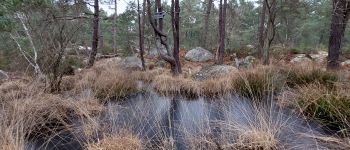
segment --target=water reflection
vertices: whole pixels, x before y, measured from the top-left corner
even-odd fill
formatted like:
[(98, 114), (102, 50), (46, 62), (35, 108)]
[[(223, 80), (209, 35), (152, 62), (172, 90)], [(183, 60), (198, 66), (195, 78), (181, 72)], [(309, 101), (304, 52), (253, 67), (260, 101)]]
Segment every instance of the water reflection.
[[(181, 150), (186, 149), (232, 149), (237, 148), (235, 144), (240, 140), (240, 135), (246, 133), (246, 131), (255, 131), (273, 134), (278, 141), (278, 145), (284, 149), (326, 149), (309, 136), (304, 135), (318, 135), (323, 132), (317, 125), (309, 123), (297, 115), (286, 109), (282, 109), (272, 101), (268, 101), (257, 104), (250, 100), (233, 95), (229, 95), (219, 99), (215, 99), (199, 98), (190, 100), (186, 98), (178, 96), (170, 97), (160, 96), (153, 92), (140, 94), (125, 101), (120, 102), (112, 101), (107, 104), (108, 112), (99, 118), (101, 124), (107, 124), (108, 128), (104, 132), (114, 133), (121, 129), (128, 129), (141, 138), (145, 143), (148, 149), (177, 149)], [(81, 145), (75, 145), (75, 147), (60, 147), (48, 145), (47, 147), (40, 149), (82, 149)], [(53, 145), (58, 144), (53, 141)]]

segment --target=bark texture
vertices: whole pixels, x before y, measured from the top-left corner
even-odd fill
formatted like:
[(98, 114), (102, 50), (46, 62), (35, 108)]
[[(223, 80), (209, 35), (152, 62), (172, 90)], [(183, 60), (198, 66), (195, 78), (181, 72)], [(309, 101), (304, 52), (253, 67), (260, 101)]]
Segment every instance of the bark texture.
[(275, 0), (265, 0), (266, 4), (267, 11), (268, 17), (268, 21), (265, 40), (264, 39), (263, 57), (263, 64), (265, 65), (269, 65), (270, 61), (269, 59), (270, 55), (269, 53), (270, 49), (270, 47), (274, 39), (275, 35), (275, 25), (276, 13), (276, 9), (277, 1)]
[(224, 59), (225, 45), (225, 35), (226, 17), (226, 12), (227, 0), (220, 0), (219, 9), (219, 47), (216, 55), (217, 59), (216, 60), (216, 64), (223, 64)]
[(94, 65), (95, 59), (97, 52), (98, 47), (99, 33), (99, 4), (99, 0), (94, 0), (94, 7), (93, 30), (92, 45), (92, 49), (90, 53), (88, 62), (87, 67), (88, 68), (92, 67)]
[(331, 24), (329, 40), (328, 55), (328, 59), (327, 68), (330, 69), (338, 69), (339, 67), (339, 58), (341, 51), (341, 46), (342, 40), (349, 17), (350, 2), (347, 0), (333, 0), (333, 7)]
[(209, 48), (208, 41), (207, 43), (208, 38), (209, 22), (211, 11), (213, 0), (208, 0), (207, 5), (205, 17), (205, 19), (203, 33), (203, 41), (202, 46), (206, 48), (207, 49)]
[[(169, 46), (167, 42), (167, 35), (162, 31), (163, 25), (162, 26), (163, 22), (160, 18), (158, 22), (158, 27), (156, 21), (153, 20), (153, 17), (151, 11), (151, 4), (150, 0), (147, 0), (147, 13), (149, 16), (149, 21), (156, 35), (156, 40), (159, 40), (160, 40), (161, 45), (162, 45), (166, 48), (167, 52), (167, 54), (164, 53), (158, 45), (157, 48), (161, 58), (169, 63), (171, 67), (171, 69), (174, 75), (177, 75), (181, 73), (181, 65), (179, 59), (179, 17), (180, 9), (178, 0), (172, 0), (171, 12), (172, 24), (174, 40), (174, 47), (173, 52), (171, 55), (169, 48)], [(160, 0), (156, 0), (156, 7), (161, 7), (160, 3), (161, 4)], [(157, 9), (159, 10), (157, 11), (161, 10), (163, 9)], [(156, 45), (157, 45), (157, 41), (156, 41)]]
[(145, 0), (143, 0), (143, 11), (141, 12), (139, 1), (140, 0), (136, 1), (138, 2), (138, 16), (139, 32), (139, 42), (140, 56), (142, 64), (142, 70), (145, 70), (146, 69), (145, 65), (144, 56), (144, 25), (145, 27), (144, 23), (144, 19), (145, 15), (144, 11), (145, 7)]
[(260, 14), (260, 19), (258, 35), (258, 52), (261, 59), (263, 55), (264, 40), (265, 36), (265, 29), (266, 13), (266, 2), (265, 0), (261, 0), (262, 2), (262, 10)]

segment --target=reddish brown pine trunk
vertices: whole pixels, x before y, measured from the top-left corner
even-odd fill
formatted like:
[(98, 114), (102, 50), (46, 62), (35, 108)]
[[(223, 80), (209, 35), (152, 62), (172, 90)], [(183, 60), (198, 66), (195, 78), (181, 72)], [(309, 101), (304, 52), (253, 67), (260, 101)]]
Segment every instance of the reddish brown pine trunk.
[(263, 56), (263, 64), (265, 65), (269, 65), (270, 63), (269, 56), (270, 58), (270, 47), (274, 39), (276, 31), (275, 30), (276, 9), (277, 4), (277, 0), (273, 0), (269, 1), (270, 0), (265, 0), (268, 15), (268, 19), (266, 32), (266, 36), (264, 39)]
[(179, 15), (180, 11), (179, 0), (172, 0), (172, 20), (173, 26), (172, 24), (173, 30), (173, 36), (174, 40), (173, 51), (173, 55), (175, 62), (175, 66), (174, 75), (177, 75), (182, 73), (181, 64), (179, 60)]
[(89, 60), (87, 66), (88, 68), (92, 67), (95, 61), (96, 53), (97, 55), (98, 41), (99, 37), (98, 33), (99, 25), (99, 2), (98, 0), (94, 0), (94, 11), (93, 26), (92, 49), (90, 53)]
[(145, 65), (144, 56), (144, 21), (145, 15), (144, 11), (145, 7), (145, 0), (143, 1), (143, 5), (142, 18), (141, 15), (141, 11), (140, 7), (139, 0), (137, 1), (138, 3), (138, 17), (139, 33), (139, 42), (140, 56), (142, 64), (142, 69), (144, 70), (146, 69)]
[(260, 14), (260, 21), (258, 35), (258, 50), (260, 58), (264, 57), (263, 56), (263, 52), (265, 33), (265, 29), (266, 7), (266, 2), (265, 0), (261, 0), (262, 2), (262, 10)]
[(341, 48), (342, 38), (343, 37), (347, 21), (349, 17), (348, 15), (349, 13), (349, 6), (346, 4), (350, 4), (350, 2), (347, 2), (347, 0), (333, 0), (333, 4), (332, 19), (331, 24), (329, 41), (328, 56), (328, 61), (327, 68), (330, 69), (338, 69), (339, 67), (339, 60), (340, 52)]
[(218, 50), (216, 64), (223, 64), (224, 55), (225, 45), (225, 32), (226, 14), (226, 10), (227, 0), (220, 0), (219, 19), (219, 48)]
[(203, 34), (203, 41), (202, 46), (208, 49), (209, 45), (208, 47), (207, 41), (208, 37), (209, 23), (210, 16), (212, 4), (213, 0), (208, 0), (206, 13), (205, 16), (205, 20)]

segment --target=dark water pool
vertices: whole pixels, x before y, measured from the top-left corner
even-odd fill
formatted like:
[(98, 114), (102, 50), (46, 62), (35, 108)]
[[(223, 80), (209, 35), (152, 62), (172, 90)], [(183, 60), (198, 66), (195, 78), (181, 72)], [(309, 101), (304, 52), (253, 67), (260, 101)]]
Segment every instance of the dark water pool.
[[(274, 101), (268, 101), (259, 103), (255, 103), (251, 100), (234, 95), (230, 95), (222, 98), (213, 99), (203, 98), (189, 99), (178, 96), (170, 97), (160, 96), (154, 92), (149, 92), (144, 94), (140, 94), (121, 102), (109, 102), (107, 105), (108, 109), (107, 113), (99, 117), (99, 122), (107, 126), (106, 132), (116, 132), (121, 129), (127, 129), (134, 134), (139, 136), (144, 142), (147, 149), (209, 149), (243, 149), (242, 145), (250, 139), (258, 139), (269, 135), (273, 138), (261, 138), (271, 140), (267, 142), (260, 140), (261, 143), (269, 143), (274, 142), (278, 149), (327, 149), (324, 145), (319, 143), (312, 137), (322, 135), (323, 132), (317, 124), (305, 121), (302, 117), (294, 113), (287, 109), (283, 109), (277, 106)], [(80, 132), (71, 131), (66, 134), (59, 135), (51, 139), (51, 142), (46, 142), (45, 146), (38, 147), (37, 145), (43, 145), (44, 141), (39, 140), (34, 144), (28, 145), (28, 149), (82, 149), (82, 145), (77, 141), (84, 141), (75, 134)]]

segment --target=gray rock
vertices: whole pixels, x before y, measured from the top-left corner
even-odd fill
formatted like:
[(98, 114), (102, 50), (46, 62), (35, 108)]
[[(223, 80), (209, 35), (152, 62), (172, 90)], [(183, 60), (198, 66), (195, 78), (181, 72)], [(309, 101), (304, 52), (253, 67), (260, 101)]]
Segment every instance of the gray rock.
[(9, 79), (9, 78), (8, 74), (4, 71), (0, 70), (0, 80), (5, 80)]
[(131, 57), (126, 57), (121, 60), (121, 64), (125, 69), (136, 70), (141, 70), (142, 68), (142, 63), (141, 59), (135, 56), (129, 56)]
[(204, 49), (200, 47), (198, 47), (196, 48), (191, 50), (186, 53), (185, 58), (185, 59), (189, 61), (200, 62), (208, 61), (212, 59), (213, 59), (214, 55), (210, 52), (209, 51)]
[(213, 66), (203, 66), (201, 70), (193, 75), (192, 77), (196, 80), (204, 80), (208, 79), (222, 75), (227, 75), (234, 72), (237, 72), (238, 70), (237, 68), (229, 65), (215, 65)]
[(321, 63), (321, 62), (325, 62), (328, 56), (328, 53), (324, 51), (318, 51), (318, 53), (316, 54), (310, 54), (310, 56), (314, 62), (315, 61)]
[(313, 61), (309, 58), (305, 56), (307, 55), (303, 54), (297, 54), (299, 55), (295, 55), (297, 56), (293, 58), (290, 62), (295, 64), (296, 63), (308, 63)]
[[(157, 49), (153, 49), (149, 51), (147, 55), (149, 58), (155, 58), (159, 56), (160, 55)], [(167, 54), (165, 53), (167, 53), (166, 49), (162, 49), (163, 53)]]
[(347, 60), (343, 62), (341, 64), (342, 67), (350, 67), (350, 60)]
[(246, 48), (249, 49), (254, 49), (256, 47), (253, 45), (246, 45)]
[(234, 65), (238, 68), (250, 68), (252, 67), (254, 62), (255, 62), (256, 58), (253, 56), (247, 56), (247, 57), (239, 59), (240, 58), (235, 57), (234, 60)]

